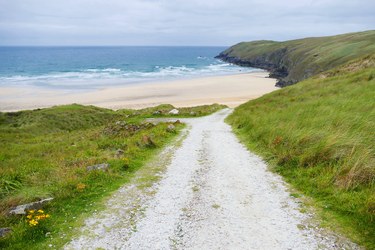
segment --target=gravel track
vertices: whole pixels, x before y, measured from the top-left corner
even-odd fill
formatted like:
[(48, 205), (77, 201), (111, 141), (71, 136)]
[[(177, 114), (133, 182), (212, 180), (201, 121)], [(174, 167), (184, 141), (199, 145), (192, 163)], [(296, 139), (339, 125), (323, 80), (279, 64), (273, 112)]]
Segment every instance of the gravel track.
[[(81, 235), (66, 245), (66, 249), (212, 249), (355, 249), (359, 247), (341, 237), (317, 227), (309, 214), (300, 212), (301, 202), (290, 195), (287, 186), (278, 175), (268, 171), (265, 163), (258, 157), (249, 152), (238, 140), (223, 119), (232, 111), (226, 109), (207, 117), (191, 119), (182, 119), (189, 127), (180, 138), (182, 144), (167, 147), (159, 158), (146, 166), (130, 184), (123, 187), (108, 201), (107, 208), (87, 220)], [(152, 183), (142, 176), (150, 173), (160, 176), (159, 180)]]

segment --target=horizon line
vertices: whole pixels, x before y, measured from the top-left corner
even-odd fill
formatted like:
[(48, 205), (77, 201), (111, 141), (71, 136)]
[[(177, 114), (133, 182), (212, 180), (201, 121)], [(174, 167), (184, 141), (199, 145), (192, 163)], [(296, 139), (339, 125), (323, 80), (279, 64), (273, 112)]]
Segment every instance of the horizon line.
[(0, 43), (0, 47), (228, 47), (233, 45), (1, 45)]

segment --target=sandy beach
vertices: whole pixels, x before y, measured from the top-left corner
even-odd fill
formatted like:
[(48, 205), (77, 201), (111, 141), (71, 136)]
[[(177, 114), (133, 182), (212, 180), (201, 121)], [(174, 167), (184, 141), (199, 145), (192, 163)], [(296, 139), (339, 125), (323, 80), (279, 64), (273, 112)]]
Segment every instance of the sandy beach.
[(32, 87), (0, 87), (0, 111), (14, 111), (47, 107), (64, 104), (79, 103), (77, 104), (92, 105), (112, 109), (131, 108), (135, 109), (159, 105), (167, 103), (179, 107), (202, 105), (216, 103), (225, 104), (231, 107), (235, 107), (251, 99), (253, 99), (278, 89), (275, 85), (276, 80), (268, 77), (268, 72), (255, 72), (242, 74), (199, 78), (162, 82), (156, 82), (140, 83), (123, 86), (84, 91), (79, 93), (65, 90), (51, 89)]

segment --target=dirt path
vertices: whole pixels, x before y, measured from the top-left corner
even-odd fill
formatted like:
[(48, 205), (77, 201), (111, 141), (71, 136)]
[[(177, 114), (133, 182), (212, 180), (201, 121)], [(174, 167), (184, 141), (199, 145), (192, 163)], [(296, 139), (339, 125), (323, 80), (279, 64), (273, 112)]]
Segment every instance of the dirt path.
[[(310, 215), (300, 212), (300, 201), (292, 197), (280, 177), (268, 171), (266, 165), (261, 159), (247, 151), (232, 133), (230, 128), (223, 120), (231, 111), (224, 110), (208, 117), (184, 120), (190, 127), (180, 139), (181, 143), (166, 149), (158, 160), (142, 169), (133, 182), (119, 190), (108, 202), (108, 208), (88, 219), (81, 235), (67, 245), (66, 249), (197, 249), (329, 249), (356, 248), (356, 246), (311, 224)], [(156, 182), (149, 175), (156, 175), (160, 177)]]

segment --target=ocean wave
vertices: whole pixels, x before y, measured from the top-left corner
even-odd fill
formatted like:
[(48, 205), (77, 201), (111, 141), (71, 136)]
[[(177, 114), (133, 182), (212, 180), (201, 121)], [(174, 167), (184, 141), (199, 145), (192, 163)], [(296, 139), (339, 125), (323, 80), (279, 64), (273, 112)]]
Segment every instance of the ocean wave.
[(37, 86), (69, 88), (75, 87), (80, 88), (93, 88), (101, 86), (106, 86), (150, 81), (182, 79), (187, 78), (204, 76), (223, 75), (234, 74), (244, 72), (250, 72), (255, 69), (249, 68), (245, 68), (222, 62), (216, 62), (211, 64), (203, 66), (188, 66), (184, 65), (176, 66), (154, 66), (153, 70), (147, 71), (133, 71), (125, 69), (113, 68), (108, 68), (98, 69), (92, 68), (71, 72), (56, 72), (42, 75), (24, 76), (22, 75), (6, 77), (0, 77), (0, 85), (5, 86), (11, 86), (30, 85)]
[(113, 68), (106, 68), (104, 69), (88, 69), (82, 71), (84, 72), (121, 72), (121, 69)]

